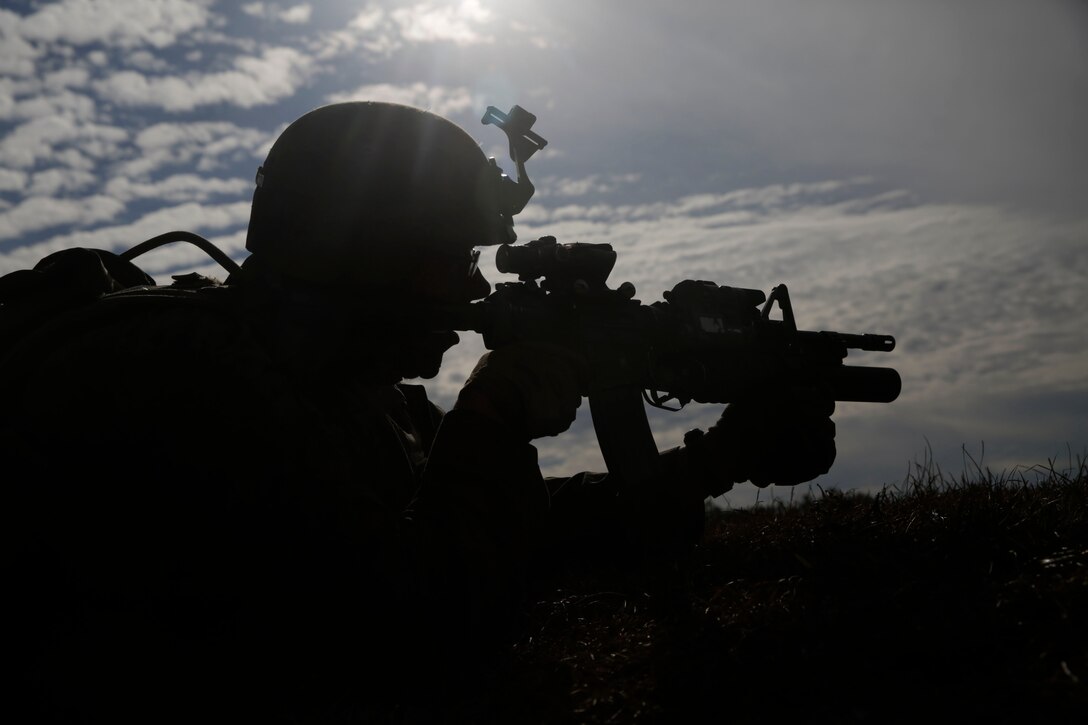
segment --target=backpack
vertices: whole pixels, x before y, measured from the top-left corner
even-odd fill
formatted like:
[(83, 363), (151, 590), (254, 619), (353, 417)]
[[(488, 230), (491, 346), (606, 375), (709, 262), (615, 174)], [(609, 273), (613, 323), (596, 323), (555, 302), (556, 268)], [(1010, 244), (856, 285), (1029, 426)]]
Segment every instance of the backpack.
[(15, 271), (0, 277), (0, 368), (19, 344), (31, 334), (64, 317), (69, 313), (114, 295), (168, 297), (181, 300), (192, 298), (192, 291), (221, 284), (216, 280), (196, 274), (178, 275), (170, 287), (157, 287), (155, 280), (130, 260), (147, 251), (171, 242), (187, 241), (201, 248), (231, 273), (239, 272), (240, 268), (234, 261), (204, 238), (190, 232), (174, 231), (152, 238), (121, 254), (99, 249), (73, 248), (59, 251), (42, 258), (32, 269)]

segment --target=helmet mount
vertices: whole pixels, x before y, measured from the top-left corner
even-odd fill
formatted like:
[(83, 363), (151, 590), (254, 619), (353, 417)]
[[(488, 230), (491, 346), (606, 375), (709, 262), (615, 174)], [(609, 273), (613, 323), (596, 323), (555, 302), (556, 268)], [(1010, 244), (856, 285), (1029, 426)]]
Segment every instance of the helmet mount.
[(534, 193), (535, 188), (528, 176), (525, 167), (525, 162), (534, 154), (546, 146), (548, 141), (530, 129), (536, 120), (536, 116), (515, 104), (508, 113), (501, 112), (494, 105), (488, 107), (481, 121), (484, 125), (494, 124), (506, 134), (509, 142), (509, 154), (515, 165), (516, 181), (503, 174), (494, 158), (488, 160), (500, 175), (499, 195), (500, 211), (508, 223), (511, 242), (517, 239), (512, 227), (512, 217), (522, 211)]

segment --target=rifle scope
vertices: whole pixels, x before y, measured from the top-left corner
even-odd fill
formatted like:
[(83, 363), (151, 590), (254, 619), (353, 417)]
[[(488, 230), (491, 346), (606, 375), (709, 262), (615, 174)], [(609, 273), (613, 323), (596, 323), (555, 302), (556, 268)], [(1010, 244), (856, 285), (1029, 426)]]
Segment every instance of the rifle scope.
[(496, 253), (496, 267), (500, 273), (517, 274), (521, 281), (535, 280), (543, 277), (555, 280), (583, 280), (593, 286), (604, 285), (615, 263), (617, 255), (612, 246), (608, 244), (571, 243), (559, 244), (554, 237), (547, 236), (521, 245), (501, 244)]

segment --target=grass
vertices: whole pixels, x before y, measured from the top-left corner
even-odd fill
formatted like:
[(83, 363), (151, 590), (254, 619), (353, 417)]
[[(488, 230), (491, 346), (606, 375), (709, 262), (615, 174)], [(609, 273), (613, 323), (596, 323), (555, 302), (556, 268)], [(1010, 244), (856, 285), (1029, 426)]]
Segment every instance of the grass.
[(640, 572), (569, 572), (528, 612), (525, 634), (514, 650), (512, 684), (499, 708), (509, 722), (753, 722), (793, 720), (843, 722), (968, 721), (1081, 721), (1088, 713), (1088, 468), (1082, 459), (1065, 471), (1052, 465), (997, 474), (976, 465), (970, 473), (950, 477), (929, 461), (916, 465), (904, 482), (873, 495), (818, 490), (795, 503), (778, 502), (746, 510), (709, 511), (705, 541), (683, 565), (659, 565)]

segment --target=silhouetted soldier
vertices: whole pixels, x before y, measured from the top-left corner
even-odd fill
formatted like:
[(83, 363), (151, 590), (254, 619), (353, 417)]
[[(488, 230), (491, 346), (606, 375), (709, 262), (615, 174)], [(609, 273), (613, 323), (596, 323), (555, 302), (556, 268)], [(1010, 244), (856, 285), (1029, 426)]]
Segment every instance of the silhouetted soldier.
[[(443, 699), (471, 698), (472, 674), (503, 646), (535, 554), (637, 536), (619, 482), (591, 473), (545, 483), (529, 440), (565, 431), (574, 418), (586, 362), (569, 352), (549, 346), (518, 345), (485, 355), (446, 415), (429, 403), (422, 387), (399, 384), (405, 378), (434, 376), (457, 334), (382, 323), (399, 306), (469, 302), (486, 296), (490, 286), (476, 267), (474, 247), (512, 241), (500, 173), (465, 131), (437, 115), (394, 104), (345, 102), (311, 111), (284, 130), (258, 173), (244, 265), (222, 285), (187, 277), (170, 290), (122, 294), (59, 313), (25, 337), (2, 364), (6, 566), (19, 614), (9, 650), (21, 658), (23, 701), (61, 721), (85, 716), (163, 720), (370, 720), (399, 712), (441, 712)], [(653, 504), (660, 532), (679, 531), (701, 515), (704, 496), (746, 479), (795, 483), (827, 471), (835, 454), (829, 409), (792, 410), (785, 435), (763, 436), (761, 416), (782, 418), (783, 411), (731, 410), (710, 434), (721, 454), (693, 462), (683, 448), (662, 453), (666, 477)], [(104, 290), (149, 282), (138, 269), (108, 253), (80, 251), (58, 257), (53, 268)]]

